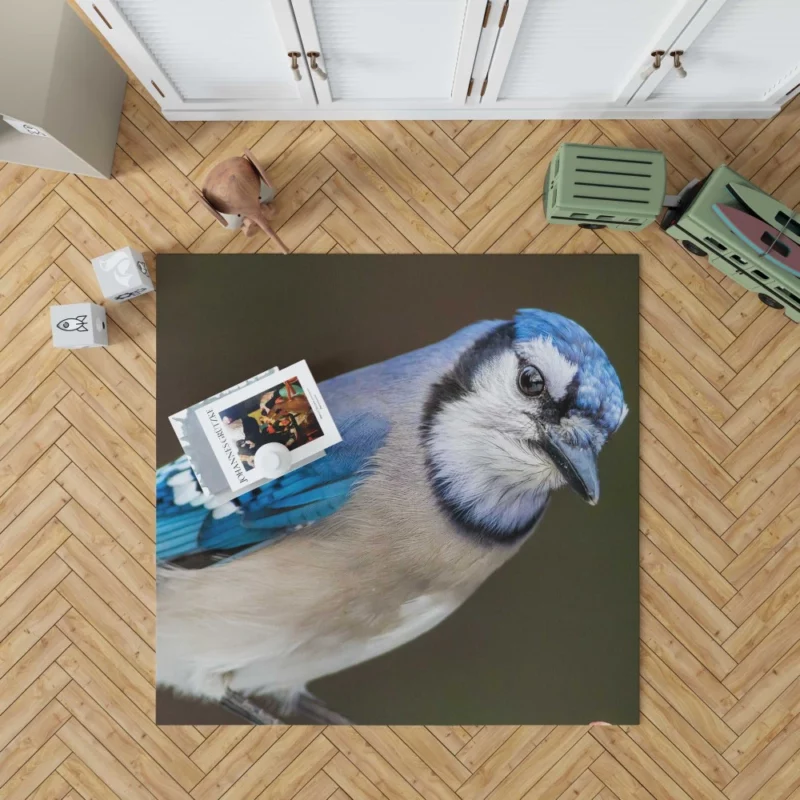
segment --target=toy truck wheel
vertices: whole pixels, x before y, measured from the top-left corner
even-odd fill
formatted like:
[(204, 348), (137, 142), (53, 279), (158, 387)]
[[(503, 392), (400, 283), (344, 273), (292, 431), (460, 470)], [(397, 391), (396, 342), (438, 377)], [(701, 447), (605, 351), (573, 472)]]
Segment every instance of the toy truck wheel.
[(578, 227), (592, 230), (599, 229), (603, 229), (607, 227), (606, 225), (593, 223), (579, 223)]
[(687, 240), (683, 240), (682, 243), (683, 247), (689, 252), (699, 257), (707, 257), (707, 252), (703, 250), (691, 241)]
[(763, 303), (769, 307), (780, 310), (784, 309), (784, 306), (774, 298), (768, 295), (763, 293), (759, 293), (758, 297), (761, 301)]

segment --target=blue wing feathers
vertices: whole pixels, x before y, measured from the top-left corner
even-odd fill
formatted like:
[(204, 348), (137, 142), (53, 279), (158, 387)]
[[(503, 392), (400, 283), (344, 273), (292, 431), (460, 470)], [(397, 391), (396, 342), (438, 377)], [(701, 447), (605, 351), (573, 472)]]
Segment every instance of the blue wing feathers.
[(157, 558), (160, 563), (199, 553), (224, 556), (248, 546), (262, 546), (282, 538), (294, 528), (310, 524), (334, 513), (345, 505), (360, 480), (369, 473), (370, 461), (386, 439), (390, 425), (386, 418), (374, 413), (361, 411), (335, 417), (343, 442), (332, 447), (325, 456), (238, 498), (236, 512), (216, 518), (212, 509), (189, 504), (177, 505), (168, 479), (190, 468), (185, 456), (157, 471)]
[(266, 516), (272, 515), (273, 509), (288, 509), (309, 506), (325, 500), (337, 498), (347, 498), (356, 481), (352, 476), (321, 485), (316, 485), (308, 483), (312, 486), (308, 490), (289, 495), (284, 494), (280, 497), (274, 499), (268, 509), (260, 509), (258, 513), (249, 515), (246, 523), (252, 523)]

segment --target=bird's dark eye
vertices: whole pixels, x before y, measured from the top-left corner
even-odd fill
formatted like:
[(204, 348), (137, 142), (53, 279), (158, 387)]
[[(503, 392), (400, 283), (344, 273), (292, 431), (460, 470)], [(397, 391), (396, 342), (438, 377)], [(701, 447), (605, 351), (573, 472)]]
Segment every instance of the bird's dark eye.
[(527, 396), (534, 397), (543, 393), (545, 385), (543, 377), (539, 369), (533, 366), (525, 366), (520, 371), (518, 375), (518, 386), (521, 392)]

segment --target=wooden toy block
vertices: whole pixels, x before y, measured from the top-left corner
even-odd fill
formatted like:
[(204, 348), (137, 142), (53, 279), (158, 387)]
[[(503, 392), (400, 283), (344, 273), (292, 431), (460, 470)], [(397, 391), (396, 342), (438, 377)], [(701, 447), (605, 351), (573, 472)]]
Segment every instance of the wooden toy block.
[(147, 266), (142, 254), (130, 247), (126, 247), (93, 259), (92, 262), (100, 288), (105, 298), (117, 301), (124, 301), (154, 290)]
[(55, 305), (50, 307), (51, 325), (53, 340), (53, 346), (57, 348), (76, 349), (87, 347), (107, 346), (108, 340), (106, 317), (106, 312), (103, 307), (89, 302), (69, 305)]

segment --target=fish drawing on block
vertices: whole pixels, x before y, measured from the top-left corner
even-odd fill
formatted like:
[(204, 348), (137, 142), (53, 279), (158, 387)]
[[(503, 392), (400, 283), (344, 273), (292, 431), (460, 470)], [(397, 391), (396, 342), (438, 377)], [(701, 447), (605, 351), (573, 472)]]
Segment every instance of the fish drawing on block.
[(778, 230), (762, 220), (734, 207), (722, 204), (714, 204), (713, 209), (729, 229), (758, 253), (773, 264), (796, 275), (800, 275), (800, 246), (785, 236)]
[(769, 195), (745, 185), (736, 183), (731, 183), (726, 186), (733, 196), (754, 215), (774, 227), (800, 246), (800, 216), (791, 209)]
[(86, 320), (88, 315), (80, 315), (72, 318), (66, 318), (58, 322), (57, 326), (60, 330), (68, 332), (84, 332), (88, 331), (88, 326)]

